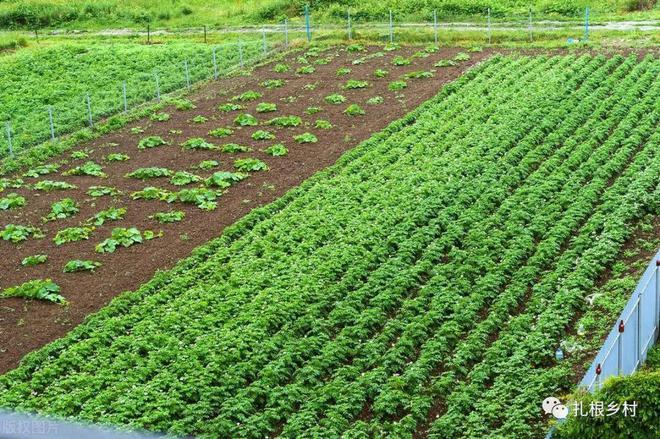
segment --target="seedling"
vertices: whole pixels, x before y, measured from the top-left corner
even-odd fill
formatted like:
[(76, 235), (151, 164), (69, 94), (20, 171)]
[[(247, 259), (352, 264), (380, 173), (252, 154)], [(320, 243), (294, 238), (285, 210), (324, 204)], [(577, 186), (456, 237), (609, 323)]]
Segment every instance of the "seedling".
[(268, 89), (280, 88), (281, 87), (285, 85), (285, 81), (280, 79), (273, 79), (269, 80), (266, 80), (260, 83), (260, 85)]
[(113, 187), (97, 186), (90, 186), (87, 192), (88, 196), (96, 197), (109, 196), (114, 197), (120, 195), (120, 191)]
[(306, 65), (301, 67), (296, 70), (296, 73), (301, 74), (311, 74), (315, 72), (315, 68), (313, 66), (309, 65)]
[(0, 198), (0, 210), (8, 210), (20, 208), (26, 206), (26, 200), (23, 196), (19, 196), (19, 195), (15, 193), (11, 193), (4, 197)]
[(342, 67), (336, 70), (336, 76), (344, 76), (350, 74), (352, 70), (350, 68), (346, 67)]
[(333, 126), (329, 121), (321, 119), (317, 119), (315, 123), (315, 127), (321, 129), (331, 129)]
[(242, 172), (246, 172), (265, 171), (269, 169), (267, 165), (263, 161), (253, 158), (248, 158), (244, 159), (238, 159), (234, 162), (234, 166), (238, 171)]
[(88, 226), (90, 224), (97, 226), (105, 225), (104, 224), (109, 221), (117, 221), (123, 219), (126, 213), (126, 208), (119, 208), (111, 207), (107, 209), (100, 211), (87, 221)]
[(350, 116), (358, 116), (363, 115), (366, 113), (365, 112), (359, 105), (355, 104), (350, 104), (344, 111), (344, 113)]
[(256, 112), (259, 113), (273, 112), (277, 110), (277, 108), (276, 104), (272, 103), (268, 103), (262, 102), (263, 103), (259, 103), (256, 107)]
[(224, 128), (220, 127), (222, 128), (217, 128), (209, 131), (208, 134), (211, 136), (219, 138), (221, 137), (225, 137), (230, 135), (234, 132), (229, 128)]
[(228, 112), (241, 110), (245, 109), (245, 106), (239, 104), (233, 103), (226, 103), (218, 106), (218, 110), (222, 112)]
[(367, 81), (357, 80), (348, 80), (344, 85), (342, 88), (347, 90), (354, 89), (362, 89), (366, 88), (370, 85)]
[(269, 120), (266, 124), (283, 127), (296, 127), (302, 124), (302, 119), (297, 116), (282, 116)]
[(32, 280), (24, 283), (18, 286), (5, 289), (0, 295), (0, 297), (20, 297), (30, 299), (35, 299), (44, 300), (60, 304), (65, 304), (66, 302), (65, 298), (59, 294), (60, 292), (60, 287), (50, 279), (46, 279), (44, 280)]
[(111, 153), (106, 156), (106, 161), (110, 162), (117, 161), (126, 161), (130, 159), (129, 155), (118, 153)]
[(294, 136), (294, 140), (301, 144), (306, 143), (316, 143), (318, 140), (316, 136), (308, 132), (304, 133), (296, 136)]
[(150, 116), (151, 121), (158, 121), (162, 122), (167, 121), (170, 119), (170, 113), (160, 112), (159, 113), (155, 113)]
[(254, 132), (251, 137), (255, 140), (270, 140), (275, 139), (275, 135), (268, 131), (263, 130), (259, 130), (255, 132)]
[(221, 149), (222, 152), (229, 153), (230, 153), (248, 152), (252, 150), (247, 146), (241, 145), (234, 143), (228, 143), (224, 145), (223, 145)]
[(90, 239), (89, 238), (95, 227), (86, 227), (73, 227), (64, 229), (59, 231), (53, 239), (54, 242), (57, 246), (67, 243)]
[(288, 154), (288, 150), (283, 144), (279, 143), (271, 146), (265, 149), (265, 152), (270, 155), (275, 157), (284, 156)]
[(142, 180), (165, 177), (169, 177), (172, 175), (172, 171), (166, 168), (156, 167), (149, 167), (145, 168), (139, 168), (132, 172), (126, 175), (125, 177), (130, 178), (134, 178)]
[(157, 147), (169, 144), (159, 136), (150, 136), (144, 138), (139, 141), (138, 146), (139, 149), (145, 149)]
[(24, 266), (34, 266), (42, 264), (46, 262), (48, 258), (48, 256), (43, 254), (39, 254), (35, 255), (29, 256), (23, 259), (21, 263)]
[(73, 199), (69, 198), (65, 198), (61, 200), (56, 202), (51, 205), (51, 211), (44, 219), (44, 221), (53, 221), (59, 219), (64, 219), (72, 216), (79, 212), (79, 207)]
[(196, 167), (202, 170), (209, 170), (219, 166), (219, 162), (218, 162), (214, 160), (205, 160), (200, 162)]
[(346, 102), (346, 98), (343, 95), (339, 94), (332, 94), (325, 97), (325, 101), (331, 104), (340, 104)]
[(217, 149), (217, 146), (209, 142), (202, 138), (197, 137), (191, 138), (182, 143), (181, 145), (184, 150), (212, 150)]
[(388, 86), (388, 89), (392, 91), (398, 91), (403, 89), (407, 87), (407, 82), (403, 80), (392, 81)]
[(63, 270), (65, 274), (66, 273), (82, 272), (87, 271), (93, 272), (97, 268), (103, 265), (99, 262), (88, 260), (79, 260), (77, 259), (75, 260), (68, 261)]
[(201, 182), (202, 178), (198, 176), (188, 172), (184, 171), (178, 171), (172, 176), (170, 180), (170, 184), (177, 186), (182, 186), (194, 183)]
[(374, 76), (377, 78), (383, 78), (388, 76), (389, 74), (390, 73), (386, 70), (382, 69), (376, 69), (374, 72)]
[(173, 223), (182, 221), (185, 217), (185, 212), (181, 211), (172, 211), (168, 212), (160, 212), (148, 217), (157, 221), (162, 224)]
[(274, 66), (273, 71), (279, 73), (284, 73), (289, 71), (291, 69), (290, 68), (287, 64), (279, 63)]
[(232, 97), (231, 101), (238, 102), (248, 102), (256, 100), (262, 97), (263, 95), (262, 93), (255, 91), (249, 90), (239, 95)]
[(254, 126), (258, 125), (258, 120), (253, 116), (247, 113), (243, 113), (241, 114), (235, 118), (234, 122), (236, 125), (243, 126)]
[(208, 120), (209, 119), (202, 115), (198, 115), (194, 117), (193, 116), (192, 121), (193, 123), (200, 124), (206, 123)]
[(410, 60), (400, 56), (397, 56), (393, 58), (391, 64), (397, 66), (403, 66), (408, 65), (412, 62)]
[(23, 177), (35, 178), (55, 172), (59, 169), (59, 165), (53, 164), (44, 165), (38, 166), (29, 170), (23, 174)]
[(60, 181), (42, 180), (35, 184), (33, 188), (37, 190), (42, 190), (47, 192), (55, 190), (60, 190), (75, 189), (78, 187), (69, 183)]
[(100, 165), (92, 161), (87, 161), (84, 165), (78, 166), (71, 169), (63, 173), (62, 175), (67, 176), (75, 175), (78, 176), (91, 176), (95, 177), (106, 178), (107, 174), (103, 172), (103, 167)]
[(375, 96), (371, 98), (370, 98), (366, 101), (367, 105), (378, 105), (383, 103), (384, 101), (383, 97), (379, 96)]

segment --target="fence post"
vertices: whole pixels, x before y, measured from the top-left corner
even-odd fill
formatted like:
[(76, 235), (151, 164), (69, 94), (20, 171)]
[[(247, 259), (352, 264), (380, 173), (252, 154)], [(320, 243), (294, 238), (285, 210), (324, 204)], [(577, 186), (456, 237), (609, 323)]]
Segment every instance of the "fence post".
[(90, 128), (93, 128), (93, 119), (91, 105), (91, 100), (89, 94), (86, 94), (86, 101), (88, 113), (88, 120)]
[(435, 10), (433, 11), (434, 29), (434, 42), (437, 47), (438, 45), (438, 28), (437, 15), (437, 11)]
[(9, 156), (12, 157), (14, 156), (12, 141), (11, 128), (10, 122), (8, 120), (6, 123), (6, 131), (7, 135), (8, 143)]
[(186, 60), (184, 60), (185, 77), (186, 81), (187, 87), (189, 90), (191, 87), (191, 85), (189, 73), (188, 61)]
[(244, 66), (244, 60), (242, 43), (239, 39), (238, 45), (239, 55), (239, 60), (240, 68), (242, 69)]
[(596, 376), (597, 389), (600, 389), (602, 386), (601, 378), (602, 368), (600, 363), (598, 363), (595, 370)]
[(637, 305), (636, 303), (637, 309), (637, 367), (638, 369), (641, 365), (642, 357), (642, 345), (641, 336), (642, 338), (641, 329), (641, 291), (638, 296)]
[(262, 29), (262, 44), (263, 54), (266, 55), (268, 51), (267, 48), (266, 34), (265, 29)]
[(285, 18), (284, 23), (284, 32), (285, 44), (285, 48), (288, 48), (289, 43), (288, 32), (288, 18)]
[(161, 101), (160, 90), (159, 81), (157, 72), (154, 72), (155, 83), (156, 87), (156, 96), (159, 103)]
[(204, 25), (204, 43), (207, 43), (207, 27), (208, 26)]
[(310, 18), (309, 5), (305, 5), (305, 10), (304, 8), (305, 14), (306, 34), (308, 42), (311, 42), (311, 37), (312, 39), (311, 33)]
[(617, 347), (618, 354), (617, 359), (617, 375), (621, 375), (622, 373), (623, 346), (623, 335), (625, 328), (624, 320), (620, 320), (618, 329), (619, 335), (617, 341), (618, 346)]
[(533, 36), (532, 19), (532, 10), (530, 6), (529, 10), (529, 14), (528, 27), (530, 42), (534, 41), (533, 40)]
[(656, 262), (656, 271), (655, 275), (656, 277), (655, 300), (655, 311), (656, 311), (655, 315), (656, 339), (660, 334), (660, 258)]
[(150, 24), (147, 24), (147, 43), (150, 44)]
[(351, 40), (352, 40), (352, 32), (351, 19), (350, 8), (347, 12), (347, 23), (348, 39)]
[(584, 35), (584, 41), (588, 41), (589, 35), (589, 21), (590, 9), (588, 5), (585, 9), (585, 16)]
[(492, 39), (491, 34), (492, 36), (491, 29), (491, 12), (490, 8), (488, 8), (487, 13), (487, 27), (488, 39), (488, 43), (490, 46)]
[(390, 8), (389, 13), (389, 39), (391, 45), (393, 42), (393, 20), (392, 11)]
[(124, 111), (126, 114), (127, 110), (127, 90), (126, 81), (123, 81), (122, 86), (123, 103), (124, 107)]
[(54, 127), (53, 110), (51, 105), (49, 105), (48, 108), (49, 117), (49, 121), (51, 136), (51, 140), (55, 142), (55, 131)]

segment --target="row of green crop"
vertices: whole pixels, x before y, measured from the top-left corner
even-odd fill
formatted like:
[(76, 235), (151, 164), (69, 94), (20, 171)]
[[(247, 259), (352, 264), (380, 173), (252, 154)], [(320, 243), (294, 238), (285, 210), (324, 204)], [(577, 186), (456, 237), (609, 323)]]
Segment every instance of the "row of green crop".
[[(126, 82), (126, 103), (130, 107), (156, 98), (158, 91), (163, 94), (185, 87), (188, 81), (192, 83), (214, 77), (213, 51), (215, 50), (219, 76), (239, 65), (241, 52), (245, 63), (262, 54), (262, 46), (253, 43), (229, 44), (218, 46), (188, 43), (145, 46), (136, 44), (102, 45), (92, 48), (75, 45), (68, 45), (20, 53), (0, 59), (0, 95), (4, 96), (0, 103), (0, 159), (9, 156), (9, 142), (6, 123), (10, 125), (14, 153), (51, 138), (49, 107), (51, 107), (55, 133), (59, 136), (88, 125), (90, 107), (93, 121), (121, 111), (124, 107), (123, 83)], [(185, 62), (188, 66), (188, 77), (187, 81)], [(87, 95), (90, 99), (88, 108)]]
[[(413, 115), (358, 147), (332, 168), (263, 211), (255, 212), (197, 255), (134, 293), (123, 296), (66, 337), (27, 357), (20, 368), (0, 378), (0, 406), (207, 437), (256, 437), (279, 431), (285, 436), (353, 437), (384, 434), (408, 436), (421, 429), (442, 437), (480, 437), (498, 429), (502, 435), (531, 436), (538, 421), (538, 402), (559, 384), (548, 379), (568, 373), (551, 356), (580, 302), (603, 267), (594, 268), (597, 256), (607, 263), (617, 251), (636, 216), (651, 207), (653, 179), (660, 175), (656, 158), (658, 107), (657, 63), (656, 59), (584, 57), (495, 58), (443, 89), (440, 96)], [(515, 398), (520, 404), (505, 413)]]

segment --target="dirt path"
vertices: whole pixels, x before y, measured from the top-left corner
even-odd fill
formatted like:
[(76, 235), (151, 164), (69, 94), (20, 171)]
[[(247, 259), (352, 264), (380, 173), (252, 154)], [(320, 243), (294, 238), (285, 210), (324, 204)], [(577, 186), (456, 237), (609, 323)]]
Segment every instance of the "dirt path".
[[(252, 75), (211, 83), (191, 98), (198, 108), (184, 111), (168, 108), (171, 119), (166, 122), (140, 120), (121, 130), (84, 145), (79, 149), (91, 151), (87, 160), (71, 160), (62, 166), (60, 172), (92, 160), (102, 165), (108, 177), (66, 177), (56, 173), (37, 179), (24, 178), (29, 184), (45, 178), (73, 183), (78, 189), (45, 193), (28, 189), (7, 189), (1, 196), (14, 192), (27, 198), (27, 207), (0, 212), (0, 230), (10, 223), (39, 227), (47, 233), (45, 239), (30, 239), (19, 245), (0, 240), (0, 289), (20, 284), (28, 280), (50, 278), (60, 285), (69, 305), (64, 306), (15, 298), (0, 300), (0, 373), (15, 367), (23, 355), (63, 335), (122, 291), (133, 290), (152, 277), (157, 270), (168, 269), (198, 246), (221, 234), (222, 230), (254, 208), (272, 201), (319, 170), (332, 164), (343, 153), (437, 93), (442, 85), (456, 78), (466, 69), (490, 55), (487, 51), (471, 54), (471, 59), (453, 67), (433, 68), (437, 60), (454, 58), (459, 49), (444, 49), (427, 57), (413, 57), (410, 65), (395, 66), (390, 62), (396, 56), (409, 57), (418, 49), (406, 48), (372, 57), (360, 65), (351, 62), (376, 51), (356, 53), (329, 51), (308, 60), (328, 58), (329, 64), (316, 66), (313, 74), (293, 74), (301, 65), (294, 55), (285, 62), (292, 67), (289, 73), (273, 73), (272, 65), (258, 68)], [(205, 178), (219, 170), (233, 171), (234, 158), (256, 157), (267, 163), (271, 170), (256, 173), (227, 190), (218, 201), (218, 208), (210, 213), (182, 203), (168, 204), (162, 201), (136, 201), (131, 199), (130, 193), (153, 185), (173, 192), (182, 188), (170, 185), (166, 178), (143, 181), (123, 177), (138, 168), (156, 166), (176, 171), (185, 170)], [(264, 93), (262, 98), (245, 104), (247, 111), (262, 122), (277, 116), (296, 115), (303, 119), (305, 125), (294, 128), (278, 128), (269, 126), (235, 127), (232, 123), (238, 112), (222, 113), (216, 107), (247, 89)], [(126, 218), (97, 227), (90, 239), (56, 246), (52, 240), (58, 230), (79, 225), (99, 211), (111, 206), (127, 208)], [(94, 251), (94, 246), (109, 236), (114, 227), (136, 227), (142, 230), (163, 230), (164, 237), (102, 255)], [(179, 144), (192, 137), (202, 137), (216, 144), (235, 143), (252, 147), (254, 152), (233, 154), (214, 151), (183, 150)], [(42, 223), (52, 203), (69, 196), (80, 204), (80, 212), (71, 218)], [(62, 273), (63, 266), (71, 259), (96, 260), (104, 264), (93, 273)], [(387, 86), (406, 72), (435, 70), (432, 78), (407, 80), (408, 87), (394, 93)], [(162, 225), (148, 217), (154, 213), (182, 209), (187, 215), (182, 222)], [(113, 186), (123, 192), (122, 197), (93, 199), (85, 193), (94, 185)], [(158, 135), (171, 142), (169, 146), (138, 151), (138, 140), (149, 135)], [(261, 150), (277, 142), (285, 144), (290, 154), (272, 158)], [(26, 256), (48, 254), (48, 263), (24, 268), (20, 263)], [(235, 133), (223, 139), (208, 137), (209, 129), (231, 126)], [(271, 131), (277, 139), (265, 142), (253, 140), (251, 134), (260, 129)], [(350, 79), (369, 81), (367, 89), (346, 90), (341, 87)], [(366, 110), (366, 116), (350, 117), (342, 112), (354, 102)], [(312, 132), (318, 139), (317, 143), (297, 144), (292, 136)], [(265, 79), (283, 79), (287, 83), (281, 88), (267, 89), (259, 85)], [(194, 168), (201, 160), (219, 160), (220, 167), (205, 171)], [(255, 111), (259, 102), (277, 103), (276, 112), (260, 114)], [(338, 92), (346, 97), (346, 102), (339, 105), (328, 104), (323, 97)], [(130, 161), (108, 162), (104, 159), (109, 152), (130, 155)], [(317, 119), (329, 120), (334, 127), (326, 130), (313, 127)], [(373, 72), (379, 68), (389, 71), (389, 77), (376, 79)], [(381, 95), (383, 104), (367, 105), (367, 99)], [(339, 67), (350, 67), (352, 72), (342, 77), (336, 74)], [(205, 123), (194, 123), (190, 120), (199, 114), (209, 118)], [(305, 114), (309, 107), (321, 107), (317, 114)], [(130, 129), (140, 126), (144, 133), (133, 134)]]

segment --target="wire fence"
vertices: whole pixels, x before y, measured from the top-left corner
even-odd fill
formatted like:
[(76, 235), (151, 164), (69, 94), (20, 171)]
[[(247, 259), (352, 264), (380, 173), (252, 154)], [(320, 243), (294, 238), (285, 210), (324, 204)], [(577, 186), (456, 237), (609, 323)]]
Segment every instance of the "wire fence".
[(579, 386), (589, 391), (600, 389), (604, 381), (611, 376), (629, 375), (636, 371), (645, 360), (648, 352), (658, 338), (660, 322), (660, 250), (647, 268), (638, 285), (594, 360), (591, 366), (582, 380)]
[[(209, 46), (207, 51), (192, 54), (181, 62), (162, 63), (156, 69), (140, 72), (117, 83), (104, 87), (97, 84), (88, 84), (88, 92), (80, 95), (68, 96), (49, 105), (43, 103), (36, 107), (31, 103), (25, 103), (30, 106), (29, 111), (20, 112), (20, 117), (14, 117), (4, 121), (0, 138), (0, 159), (20, 155), (34, 146), (45, 141), (57, 141), (59, 137), (85, 127), (93, 128), (100, 120), (116, 114), (125, 113), (147, 102), (153, 101), (160, 102), (168, 93), (191, 88), (197, 82), (221, 77), (271, 55), (277, 48), (265, 40), (240, 42)], [(67, 91), (57, 90), (60, 95), (65, 95)], [(112, 75), (102, 75), (106, 79)]]

